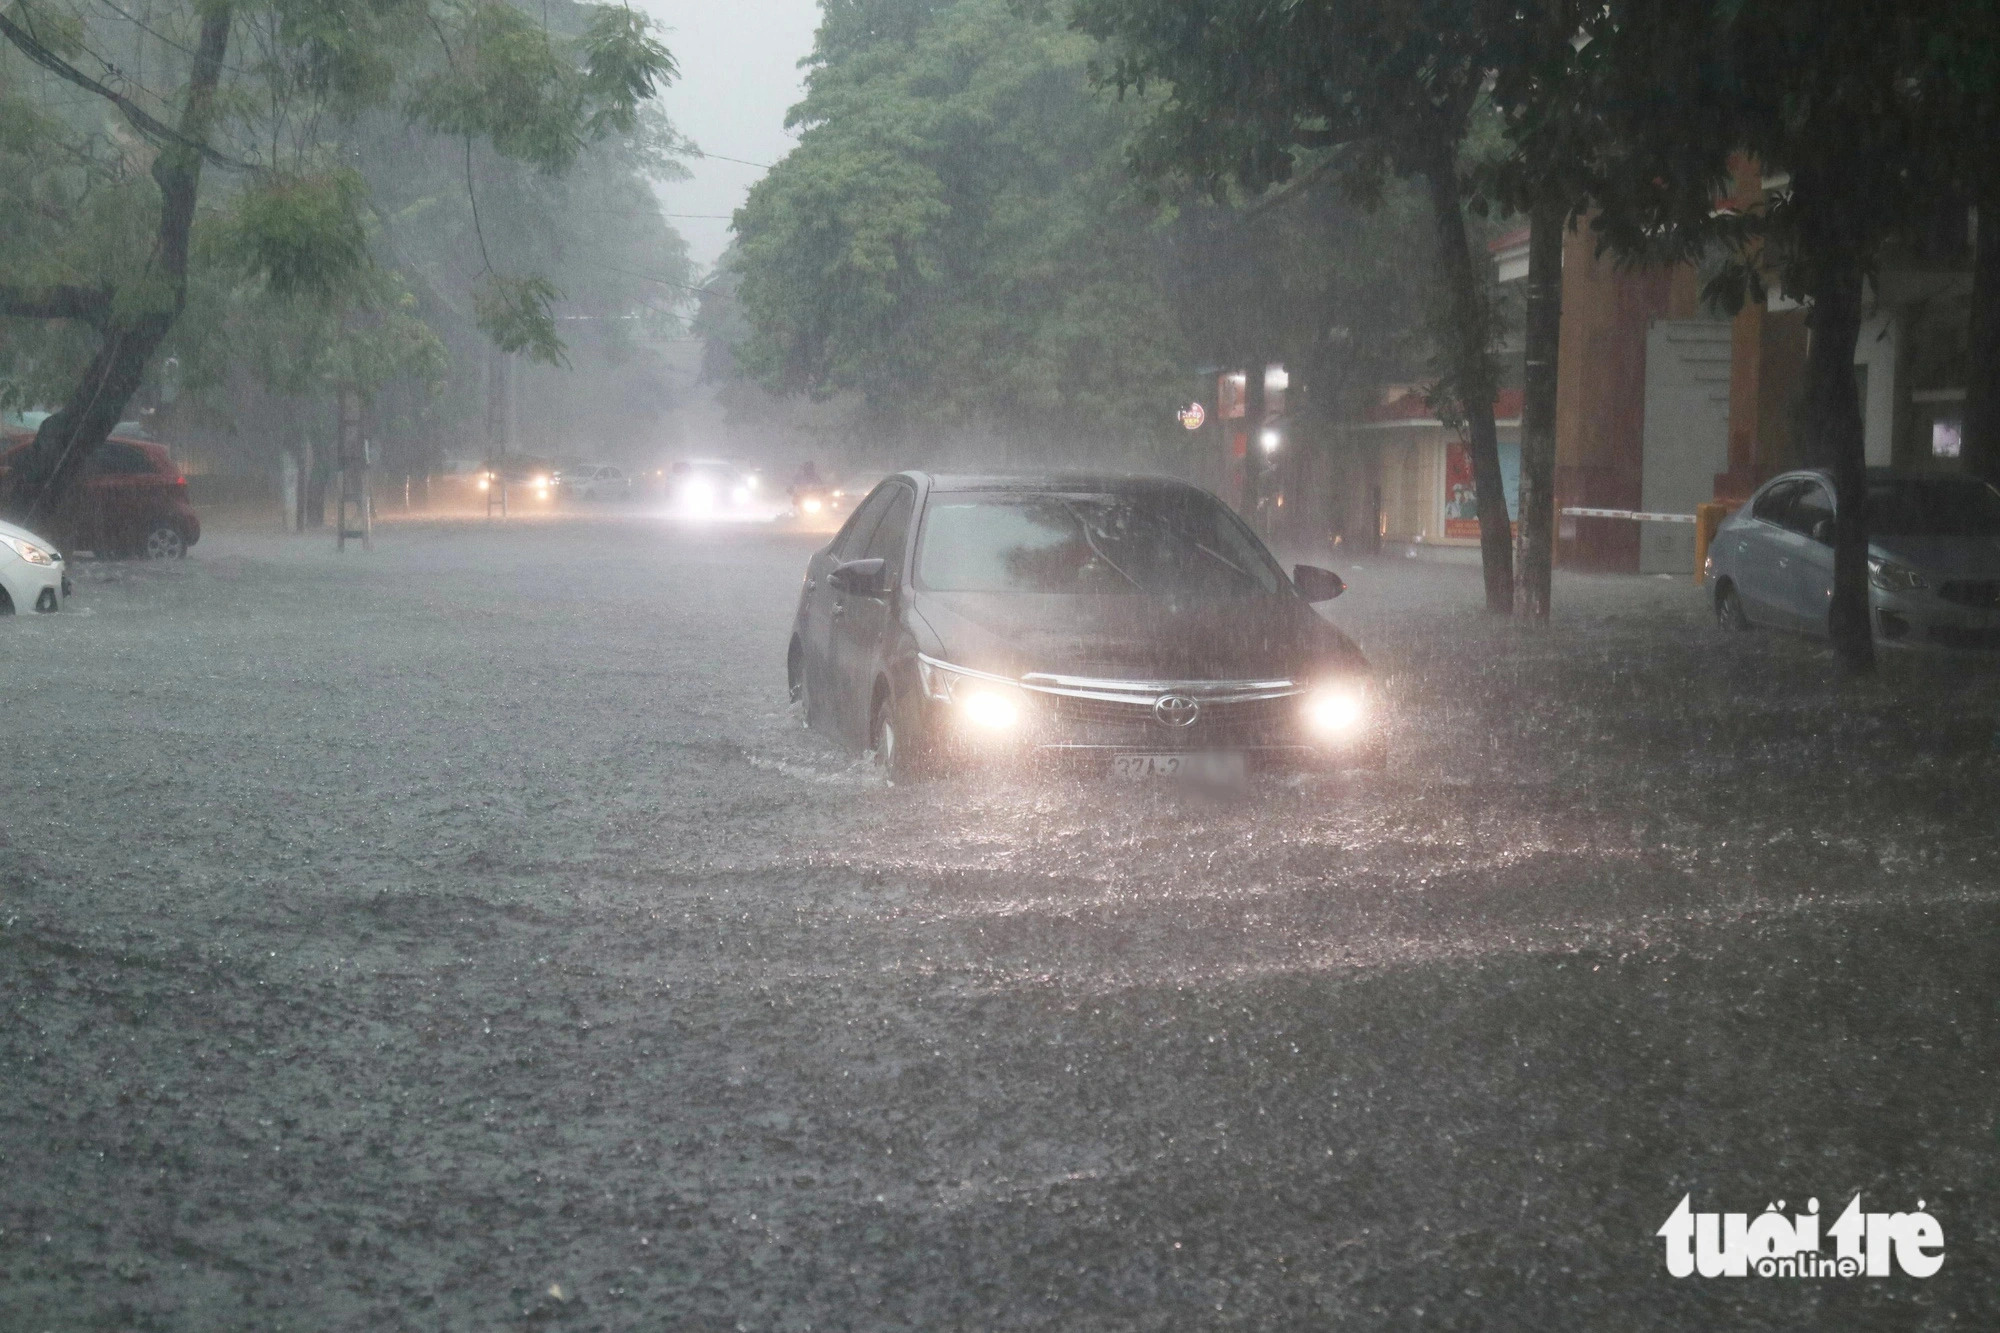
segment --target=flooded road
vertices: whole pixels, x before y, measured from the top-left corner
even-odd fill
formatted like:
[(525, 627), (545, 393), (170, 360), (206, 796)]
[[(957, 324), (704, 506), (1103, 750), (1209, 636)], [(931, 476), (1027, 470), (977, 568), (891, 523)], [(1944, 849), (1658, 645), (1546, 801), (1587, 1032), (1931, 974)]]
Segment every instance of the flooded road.
[[(632, 517), (385, 527), (374, 554), (336, 557), (324, 542), (216, 532), (185, 565), (81, 566), (78, 615), (16, 621), (0, 637), (10, 801), (0, 820), (0, 1279), (9, 1329), (918, 1329), (1977, 1327), (1999, 1322), (2000, 676), (1954, 664), (1894, 661), (1879, 681), (1843, 684), (1823, 648), (1767, 634), (1722, 635), (1687, 581), (1562, 578), (1550, 632), (1483, 619), (1476, 569), (1363, 559), (1331, 612), (1382, 671), (1394, 718), (1387, 773), (1262, 780), (1234, 804), (1106, 783), (975, 775), (901, 788), (801, 728), (783, 696), (783, 650), (810, 538), (757, 528), (689, 529)], [(1685, 1193), (1715, 1212), (1816, 1196), (1831, 1215), (1860, 1190), (1869, 1209), (1928, 1208), (1945, 1229), (1945, 1267), (1928, 1281), (1673, 1280), (1654, 1234)]]

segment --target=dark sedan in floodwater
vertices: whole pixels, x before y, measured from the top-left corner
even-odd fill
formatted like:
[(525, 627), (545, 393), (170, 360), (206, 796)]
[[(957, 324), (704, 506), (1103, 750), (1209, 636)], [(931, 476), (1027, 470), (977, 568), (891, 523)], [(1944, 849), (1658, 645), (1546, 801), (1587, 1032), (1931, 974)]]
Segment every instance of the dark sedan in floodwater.
[(1209, 492), (1174, 480), (1126, 476), (967, 477), (901, 473), (880, 483), (808, 566), (788, 654), (788, 684), (809, 725), (871, 752), (893, 777), (1030, 757), (1069, 759), (1121, 777), (1233, 776), (1254, 767), (1380, 766), (1385, 756), (1364, 658), (1355, 645), (1311, 608), (1345, 590), (1332, 572), (1301, 564), (1288, 576), (1249, 528)]

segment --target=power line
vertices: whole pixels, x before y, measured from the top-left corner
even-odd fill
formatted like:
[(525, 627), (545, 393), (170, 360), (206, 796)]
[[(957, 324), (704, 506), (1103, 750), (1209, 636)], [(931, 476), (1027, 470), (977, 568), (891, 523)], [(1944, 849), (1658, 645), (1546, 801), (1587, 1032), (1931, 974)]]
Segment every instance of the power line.
[(608, 271), (704, 295), (720, 296), (726, 299), (728, 294), (714, 289), (696, 286), (606, 264), (598, 265)]
[(731, 157), (725, 155), (709, 153), (697, 149), (696, 154), (699, 158), (717, 160), (768, 170), (773, 169), (772, 165)]

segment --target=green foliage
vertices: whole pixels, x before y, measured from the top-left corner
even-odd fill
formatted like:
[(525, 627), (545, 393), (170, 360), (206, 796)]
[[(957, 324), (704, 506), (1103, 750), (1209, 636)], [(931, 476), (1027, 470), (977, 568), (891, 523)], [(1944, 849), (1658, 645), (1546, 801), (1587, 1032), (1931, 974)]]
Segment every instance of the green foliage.
[(549, 364), (565, 363), (564, 346), (556, 336), (551, 310), (562, 295), (546, 279), (536, 276), (514, 279), (489, 274), (473, 292), (477, 325), (503, 352), (528, 354), (531, 358)]
[[(113, 315), (182, 310), (159, 355), (174, 357), (182, 407), (241, 408), (245, 377), (277, 395), (323, 396), (336, 381), (405, 400), (448, 398), (453, 415), (483, 415), (476, 390), (494, 348), (562, 367), (571, 361), (559, 328), (581, 341), (590, 376), (635, 359), (635, 330), (668, 320), (689, 276), (683, 245), (661, 218), (649, 182), (674, 177), (687, 147), (650, 100), (676, 69), (647, 20), (625, 5), (509, 4), (501, 0), (237, 0), (210, 146), (221, 163), (205, 167), (185, 290), (156, 262), (162, 197), (152, 171), (157, 149), (104, 98), (55, 75), (0, 39), (0, 215), (9, 219), (0, 257), (0, 298), (25, 309), (38, 294), (67, 289), (107, 292)], [(10, 15), (30, 14), (38, 36), (171, 121), (207, 0), (156, 0), (141, 13), (89, 0), (12, 0)], [(0, 317), (0, 393), (20, 403), (59, 404), (102, 339), (85, 320)], [(147, 396), (171, 392), (155, 366)], [(662, 279), (643, 288), (617, 269)]]
[(235, 215), (229, 226), (229, 245), (247, 273), (280, 295), (305, 295), (327, 300), (349, 282), (367, 261), (367, 240), (361, 214), (366, 185), (359, 174), (349, 169), (310, 176), (267, 178), (253, 182), (236, 200)]
[(1086, 70), (1091, 44), (1072, 33), (1023, 20), (1005, 0), (895, 3), (829, 5), (804, 102), (791, 113), (801, 144), (754, 191), (738, 216), (740, 299), (752, 333), (736, 354), (744, 368), (771, 388), (820, 395), (857, 391), (880, 416), (914, 427), (983, 424), (1076, 437), (1136, 438), (1168, 429), (1185, 377), (1185, 346), (1163, 275), (1151, 212), (1128, 194), (1120, 160), (1133, 109), (1091, 97)]
[(440, 33), (448, 64), (418, 80), (407, 105), (413, 119), (441, 133), (488, 140), (501, 154), (555, 173), (569, 169), (587, 143), (610, 132), (632, 130), (641, 104), (678, 72), (668, 50), (650, 37), (648, 22), (627, 8), (609, 7), (595, 11), (579, 41), (562, 40), (506, 0), (458, 0), (451, 6), (457, 33)]
[(585, 122), (585, 135), (594, 138), (613, 131), (627, 133), (636, 128), (638, 109), (678, 75), (678, 66), (665, 46), (652, 39), (649, 22), (627, 6), (602, 6), (593, 14), (580, 42), (583, 55), (583, 94), (592, 108)]

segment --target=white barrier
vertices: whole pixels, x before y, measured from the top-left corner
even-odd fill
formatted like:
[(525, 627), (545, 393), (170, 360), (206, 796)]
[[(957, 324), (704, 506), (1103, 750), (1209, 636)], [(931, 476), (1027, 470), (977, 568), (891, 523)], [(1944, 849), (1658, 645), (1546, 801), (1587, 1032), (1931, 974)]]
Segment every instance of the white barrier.
[(1564, 507), (1559, 510), (1560, 515), (1568, 517), (1587, 517), (1632, 520), (1650, 522), (1697, 523), (1697, 516), (1693, 514), (1658, 513), (1626, 510), (1573, 507)]

